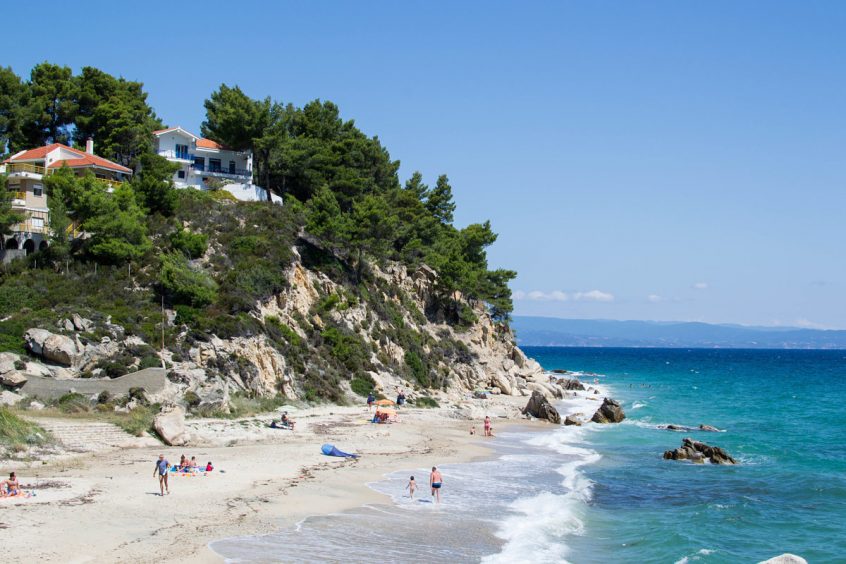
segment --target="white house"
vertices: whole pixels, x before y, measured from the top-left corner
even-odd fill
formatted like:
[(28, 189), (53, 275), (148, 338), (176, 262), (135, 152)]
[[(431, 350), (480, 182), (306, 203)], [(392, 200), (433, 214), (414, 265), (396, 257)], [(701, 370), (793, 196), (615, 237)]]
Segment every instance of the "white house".
[[(154, 136), (154, 151), (174, 163), (180, 165), (174, 176), (174, 182), (177, 187), (192, 187), (205, 190), (213, 188), (209, 184), (212, 179), (220, 180), (223, 188), (241, 201), (268, 201), (268, 191), (253, 184), (252, 155), (250, 151), (236, 151), (225, 147), (213, 140), (199, 137), (178, 126), (152, 132)], [(281, 196), (271, 195), (274, 202), (282, 203)]]

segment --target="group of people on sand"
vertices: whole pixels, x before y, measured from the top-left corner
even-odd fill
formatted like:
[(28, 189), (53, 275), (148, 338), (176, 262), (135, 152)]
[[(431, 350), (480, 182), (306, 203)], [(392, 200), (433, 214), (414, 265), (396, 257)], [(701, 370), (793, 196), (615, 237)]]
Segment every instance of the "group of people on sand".
[[(160, 496), (171, 493), (169, 491), (168, 476), (171, 470), (172, 466), (162, 453), (160, 454), (155, 464), (153, 476), (158, 476), (160, 488)], [(212, 462), (208, 461), (205, 465), (198, 465), (195, 455), (188, 459), (184, 454), (181, 455), (179, 465), (175, 467), (177, 472), (211, 472), (214, 468)]]
[[(396, 387), (396, 392), (397, 394), (395, 403), (397, 407), (401, 407), (406, 404), (407, 398), (404, 390), (400, 387)], [(368, 395), (366, 401), (369, 411), (371, 411), (377, 399), (375, 393), (375, 391), (371, 390)]]
[[(494, 437), (492, 425), (490, 417), (486, 415), (483, 424), (483, 428), (484, 436), (489, 437)], [(471, 426), (470, 435), (476, 435), (476, 431), (475, 426)]]
[(21, 488), (15, 472), (11, 472), (8, 479), (0, 482), (0, 498), (5, 497), (16, 497), (25, 495)]
[[(431, 494), (435, 499), (436, 504), (440, 502), (440, 491), (443, 485), (443, 477), (440, 471), (433, 465), (429, 481), (431, 490)], [(410, 476), (409, 481), (405, 489), (409, 491), (409, 497), (413, 500), (417, 485), (414, 476)]]

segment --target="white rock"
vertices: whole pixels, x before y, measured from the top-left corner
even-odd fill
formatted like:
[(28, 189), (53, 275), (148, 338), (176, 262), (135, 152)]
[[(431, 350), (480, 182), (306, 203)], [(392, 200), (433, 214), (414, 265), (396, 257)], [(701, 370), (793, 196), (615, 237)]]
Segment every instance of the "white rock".
[(26, 365), (25, 372), (30, 375), (40, 376), (47, 377), (51, 376), (51, 372), (49, 368), (41, 363), (35, 362), (27, 362)]
[(23, 396), (7, 390), (3, 390), (0, 394), (0, 405), (11, 406), (17, 403), (23, 399)]
[(34, 410), (41, 410), (45, 408), (45, 404), (42, 403), (38, 401), (32, 401), (29, 405), (29, 409)]
[(0, 384), (7, 386), (16, 388), (22, 386), (26, 383), (27, 379), (25, 375), (18, 371), (13, 371), (0, 375)]
[(806, 560), (799, 556), (790, 553), (786, 553), (775, 557), (761, 562), (758, 564), (808, 564)]
[(189, 442), (190, 437), (185, 425), (185, 413), (183, 409), (177, 406), (168, 412), (158, 414), (154, 420), (153, 427), (165, 443), (171, 446), (180, 446), (185, 445)]

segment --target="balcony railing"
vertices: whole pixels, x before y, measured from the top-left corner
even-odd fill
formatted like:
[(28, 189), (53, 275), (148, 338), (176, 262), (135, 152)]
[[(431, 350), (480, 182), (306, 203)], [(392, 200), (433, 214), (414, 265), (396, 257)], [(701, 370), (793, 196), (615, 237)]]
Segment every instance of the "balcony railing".
[(252, 178), (252, 171), (246, 169), (242, 169), (226, 167), (219, 167), (215, 166), (209, 167), (200, 164), (194, 163), (190, 166), (193, 170), (207, 174), (214, 175), (226, 176), (244, 178)]
[(45, 174), (45, 167), (27, 163), (10, 163), (6, 165), (6, 173), (10, 175), (16, 173), (25, 173), (43, 175)]
[(194, 155), (189, 153), (178, 152), (173, 150), (161, 150), (157, 151), (158, 155), (168, 159), (176, 159), (190, 161), (194, 161)]
[(25, 200), (26, 198), (26, 193), (17, 191), (16, 192), (12, 192), (12, 200)]

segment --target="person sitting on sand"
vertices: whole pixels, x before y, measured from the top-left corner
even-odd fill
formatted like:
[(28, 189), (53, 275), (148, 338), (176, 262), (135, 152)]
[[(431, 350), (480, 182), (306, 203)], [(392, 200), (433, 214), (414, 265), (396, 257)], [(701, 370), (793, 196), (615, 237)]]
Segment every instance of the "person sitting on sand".
[(282, 416), (280, 422), (283, 426), (288, 428), (293, 431), (295, 426), (295, 422), (291, 419), (288, 416), (287, 411), (285, 411)]
[(197, 464), (196, 457), (194, 456), (191, 457), (190, 465), (190, 469), (198, 469), (199, 467), (198, 462)]
[(406, 487), (407, 490), (409, 490), (409, 497), (413, 500), (413, 496), (416, 489), (416, 483), (414, 477), (415, 476), (411, 476), (408, 483)]
[(7, 496), (11, 497), (15, 496), (22, 495), (22, 492), (20, 488), (20, 485), (15, 472), (11, 472), (9, 478), (0, 484), (0, 489), (4, 489)]
[(205, 469), (206, 472), (214, 471), (212, 470), (214, 469), (211, 461), (208, 461), (208, 462)]
[(442, 476), (440, 472), (437, 468), (433, 466), (430, 476), (431, 495), (436, 498), (436, 503), (440, 503), (439, 494), (441, 488), (443, 484), (443, 480)]
[(185, 471), (188, 467), (188, 459), (183, 453), (180, 458), (180, 461), (177, 469), (180, 471)]
[(165, 459), (163, 454), (160, 454), (158, 459), (156, 462), (154, 470), (154, 478), (158, 472), (161, 496), (165, 496), (165, 490), (169, 495), (168, 478), (168, 471), (172, 465)]

